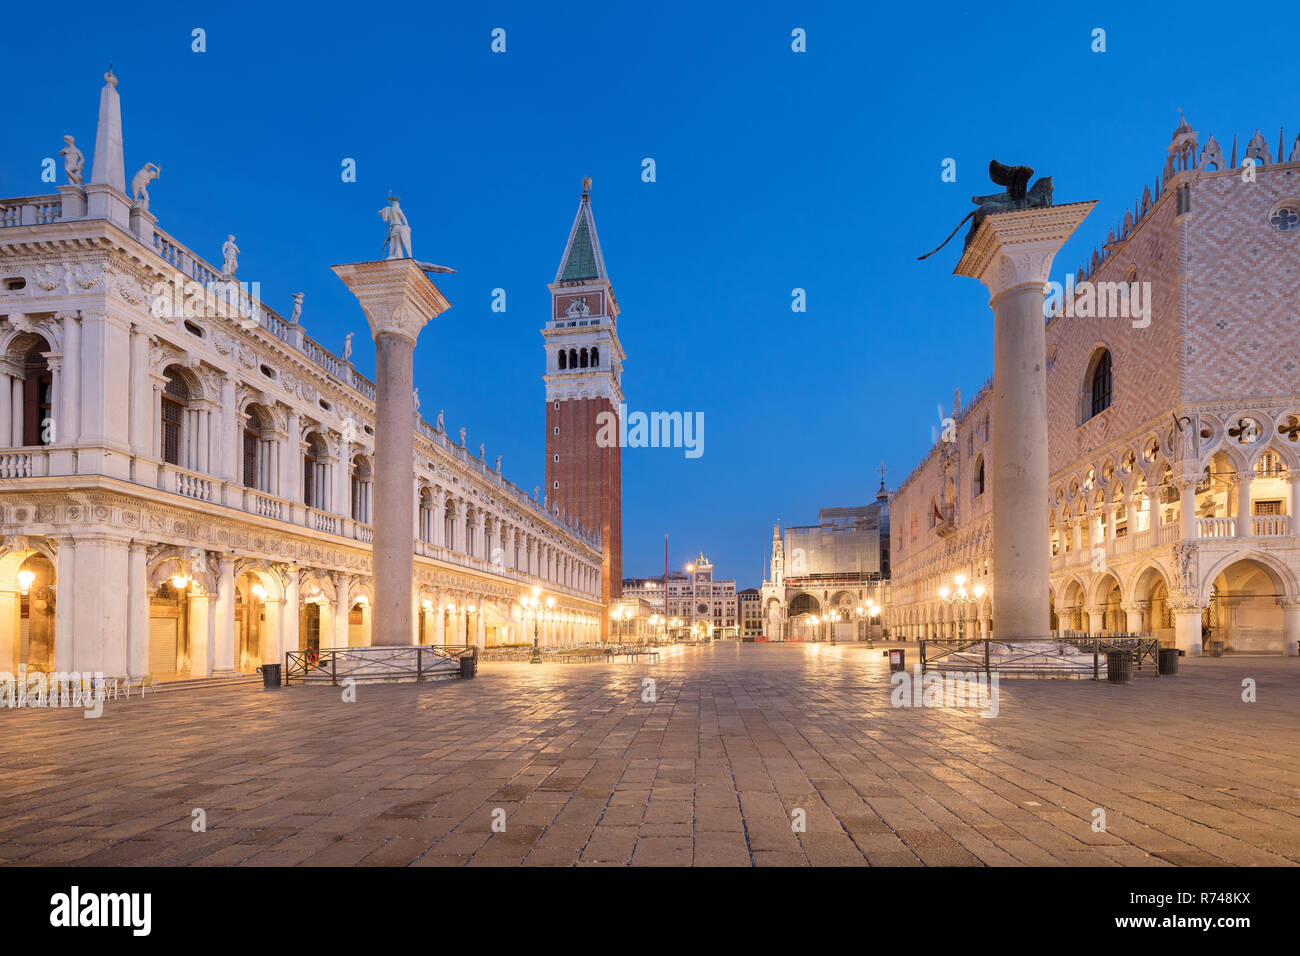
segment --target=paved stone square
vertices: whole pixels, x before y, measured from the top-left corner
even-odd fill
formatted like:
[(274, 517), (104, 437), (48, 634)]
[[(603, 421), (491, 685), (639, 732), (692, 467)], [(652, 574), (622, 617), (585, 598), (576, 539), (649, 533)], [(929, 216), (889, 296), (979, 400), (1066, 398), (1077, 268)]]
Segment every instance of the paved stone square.
[[(1182, 660), (1182, 674), (1119, 686), (1087, 681), (1005, 680), (996, 719), (972, 709), (894, 708), (881, 648), (729, 644), (677, 650), (658, 663), (543, 665), (484, 663), (475, 681), (360, 686), (353, 704), (333, 688), (204, 688), (107, 703), (101, 719), (85, 719), (80, 711), (0, 711), (0, 862), (21, 864), (314, 865), (1045, 865), (1289, 864), (1300, 861), (1300, 659), (1273, 657)], [(1257, 681), (1257, 703), (1242, 702), (1242, 679)], [(195, 808), (206, 813), (207, 832), (191, 832)], [(656, 702), (642, 701), (645, 677), (655, 679)], [(1092, 831), (1095, 808), (1106, 811), (1106, 832)], [(795, 810), (805, 811), (806, 832), (791, 829)], [(496, 809), (504, 810), (505, 832), (492, 831)]]

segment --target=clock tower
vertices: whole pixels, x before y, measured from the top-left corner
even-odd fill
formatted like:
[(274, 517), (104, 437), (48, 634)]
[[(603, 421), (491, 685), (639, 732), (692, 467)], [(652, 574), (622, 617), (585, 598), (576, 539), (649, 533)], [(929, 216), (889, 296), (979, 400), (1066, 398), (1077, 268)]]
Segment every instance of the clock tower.
[[(590, 204), (590, 178), (584, 179), (582, 196), (554, 282), (549, 285), (552, 297), (551, 314), (542, 332), (546, 354), (546, 435), (545, 488), (547, 508), (599, 535), (603, 553), (601, 595), (604, 605), (621, 596), (621, 456), (617, 438), (622, 429), (614, 427), (623, 399), (620, 382), (624, 353), (617, 335), (618, 305), (608, 278)], [(602, 620), (602, 635), (607, 635), (608, 621)], [(615, 441), (598, 441), (613, 434)]]

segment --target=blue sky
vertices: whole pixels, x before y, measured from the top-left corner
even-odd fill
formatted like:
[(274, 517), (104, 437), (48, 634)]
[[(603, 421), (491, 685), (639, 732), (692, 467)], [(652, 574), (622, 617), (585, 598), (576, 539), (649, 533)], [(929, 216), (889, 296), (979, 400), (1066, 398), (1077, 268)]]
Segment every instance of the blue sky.
[[(209, 4), (190, 14), (159, 5), (137, 16), (101, 5), (12, 6), (7, 35), (50, 40), (9, 43), (0, 195), (41, 194), (40, 163), (72, 132), (90, 161), (101, 76), (111, 59), (122, 96), (128, 177), (147, 161), (164, 168), (149, 192), (160, 226), (214, 263), (228, 231), (239, 239), (241, 279), (260, 281), (265, 300), (287, 316), (292, 292), (304, 290), (306, 330), (337, 352), (347, 331), (365, 332), (365, 319), (329, 264), (379, 257), (384, 229), (376, 214), (390, 188), (404, 199), (417, 257), (459, 269), (437, 281), (454, 306), (421, 333), (415, 372), (427, 418), (444, 408), (449, 432), (463, 426), (523, 489), (541, 484), (544, 461), (542, 328), (553, 278), (586, 174), (607, 265), (621, 306), (628, 408), (704, 412), (705, 455), (691, 460), (672, 448), (624, 451), (624, 571), (633, 576), (661, 570), (665, 531), (674, 568), (703, 550), (742, 587), (758, 584), (774, 522), (814, 523), (818, 508), (873, 501), (883, 458), (892, 488), (928, 450), (936, 403), (950, 404), (954, 385), (970, 396), (991, 372), (992, 327), (983, 286), (951, 275), (959, 246), (917, 263), (990, 186), (984, 172), (992, 156), (1054, 177), (1057, 201), (1101, 201), (1057, 261), (1057, 279), (1084, 260), (1159, 173), (1181, 106), (1204, 140), (1213, 132), (1226, 150), (1261, 127), (1273, 150), (1283, 123), (1288, 151), (1300, 126), (1295, 60), (1275, 44), (1300, 22), (1295, 7), (1091, 3), (1046, 11), (1045, 5), (691, 4), (387, 4), (374, 8), (326, 1), (305, 6)], [(370, 375), (374, 345), (359, 333), (353, 359)], [(807, 313), (791, 313), (791, 289), (806, 289)], [(506, 29), (507, 53), (491, 53), (491, 30)], [(957, 183), (941, 183), (941, 161), (957, 160)], [(807, 30), (807, 53), (791, 52), (793, 28)], [(206, 29), (207, 53), (190, 51), (194, 27)], [(344, 157), (357, 159), (358, 182), (340, 178)], [(641, 182), (642, 158), (656, 160), (657, 182)], [(489, 310), (496, 287), (507, 290), (507, 312)], [(1106, 29), (1106, 53), (1090, 51), (1096, 27)]]

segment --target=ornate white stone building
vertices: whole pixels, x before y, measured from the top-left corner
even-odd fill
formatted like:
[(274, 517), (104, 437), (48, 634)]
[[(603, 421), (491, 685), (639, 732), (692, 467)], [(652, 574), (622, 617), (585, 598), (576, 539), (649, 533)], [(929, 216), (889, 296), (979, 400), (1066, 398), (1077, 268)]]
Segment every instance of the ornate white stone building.
[(890, 500), (882, 481), (875, 503), (868, 506), (820, 509), (818, 525), (787, 527), (783, 541), (779, 523), (773, 529), (768, 575), (760, 589), (763, 637), (768, 641), (861, 640), (879, 633), (883, 611), (872, 614), (869, 608), (886, 606), (890, 596), (889, 573)]
[[(219, 270), (156, 226), (145, 195), (126, 196), (117, 80), (109, 74), (102, 92), (92, 174), (85, 186), (73, 163), (59, 193), (0, 201), (0, 671), (28, 667), (164, 677), (231, 674), (283, 659), (287, 650), (367, 644), (369, 640), (374, 386), (348, 362), (309, 338), (295, 314), (287, 321), (233, 280), (236, 249)], [(485, 644), (532, 640), (517, 601), (536, 587), (556, 601), (541, 623), (542, 641), (583, 640), (600, 634), (602, 553), (598, 537), (568, 524), (484, 461), (416, 414), (411, 490), (418, 518), (410, 534), (415, 563), (413, 643)]]
[[(1053, 628), (1094, 632), (1143, 632), (1197, 655), (1209, 641), (1223, 641), (1228, 651), (1296, 654), (1300, 635), (1300, 379), (1300, 136), (1283, 161), (1284, 139), (1275, 158), (1260, 132), (1250, 138), (1240, 167), (1235, 139), (1229, 161), (1212, 136), (1203, 146), (1184, 120), (1168, 148), (1165, 169), (1078, 274), (1070, 309), (1048, 321), (1046, 355), (1051, 500), (1023, 505), (1048, 508), (1051, 540), (1050, 596)], [(991, 380), (970, 403), (954, 410), (955, 434), (936, 445), (894, 494), (890, 626), (910, 638), (955, 634), (959, 609), (940, 600), (937, 590), (959, 574), (989, 590), (978, 604), (965, 610), (967, 633), (997, 633), (990, 600), (999, 583), (991, 559), (991, 428)], [(1097, 307), (1121, 285), (1146, 285), (1150, 314), (1141, 318)]]

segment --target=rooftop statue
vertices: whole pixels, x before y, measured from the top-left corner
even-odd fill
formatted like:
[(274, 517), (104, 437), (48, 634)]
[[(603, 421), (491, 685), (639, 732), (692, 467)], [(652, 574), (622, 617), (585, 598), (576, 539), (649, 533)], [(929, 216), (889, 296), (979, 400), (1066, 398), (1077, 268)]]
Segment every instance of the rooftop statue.
[(1027, 166), (1009, 166), (992, 159), (989, 165), (989, 176), (994, 184), (1006, 187), (1006, 191), (996, 194), (971, 197), (977, 208), (968, 213), (957, 225), (947, 238), (934, 250), (917, 258), (922, 261), (942, 249), (953, 237), (965, 222), (973, 218), (973, 222), (966, 236), (964, 247), (968, 246), (982, 223), (989, 215), (1032, 208), (1045, 208), (1052, 205), (1053, 188), (1051, 177), (1044, 177), (1037, 180), (1031, 188), (1026, 188), (1034, 170)]
[(409, 224), (399, 204), (400, 197), (394, 197), (390, 192), (387, 206), (378, 212), (386, 224), (386, 238), (387, 250), (385, 259), (412, 258), (411, 234)]
[(74, 137), (70, 135), (64, 135), (64, 140), (66, 144), (64, 148), (60, 150), (60, 155), (64, 156), (65, 170), (70, 184), (76, 186), (82, 185), (83, 179), (82, 171), (84, 166), (84, 157), (80, 149), (75, 146)]
[(237, 257), (240, 251), (236, 244), (234, 235), (228, 234), (228, 240), (222, 245), (223, 267), (223, 275), (227, 277), (233, 277), (237, 269)]
[[(387, 206), (378, 212), (387, 225), (386, 240), (386, 259), (413, 258), (410, 225), (399, 205), (400, 197), (394, 197), (390, 192)], [(417, 260), (416, 266), (426, 273), (455, 273), (455, 269)]]
[(132, 180), (132, 186), (133, 198), (141, 212), (147, 212), (149, 208), (149, 197), (147, 189), (148, 185), (151, 180), (159, 178), (161, 171), (160, 167), (152, 163), (146, 163), (135, 175)]

